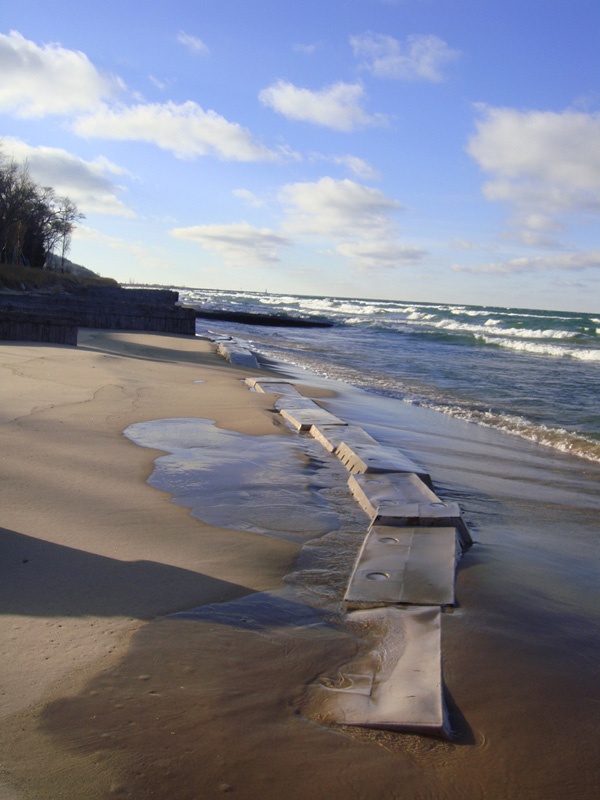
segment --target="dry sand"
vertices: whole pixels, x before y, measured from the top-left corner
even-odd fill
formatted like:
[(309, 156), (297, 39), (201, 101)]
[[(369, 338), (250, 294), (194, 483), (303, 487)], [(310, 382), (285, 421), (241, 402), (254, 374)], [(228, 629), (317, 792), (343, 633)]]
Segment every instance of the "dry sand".
[[(267, 434), (275, 430), (267, 396), (249, 393), (238, 372), (213, 355), (210, 343), (183, 337), (83, 332), (78, 349), (22, 344), (1, 345), (0, 387), (2, 516), (1, 523), (2, 615), (0, 619), (0, 649), (2, 664), (2, 717), (21, 711), (32, 724), (49, 697), (60, 696), (118, 661), (146, 620), (195, 605), (234, 598), (277, 585), (296, 555), (297, 547), (271, 539), (232, 531), (217, 540), (214, 532), (145, 483), (158, 453), (135, 446), (121, 434), (132, 422), (169, 416), (205, 416), (244, 433)], [(45, 756), (53, 760), (53, 754), (23, 743), (28, 756), (16, 769), (20, 776), (40, 775)], [(93, 796), (55, 790), (49, 796)], [(102, 789), (92, 773), (91, 780), (102, 797)]]
[[(321, 673), (332, 673), (355, 654), (358, 643), (342, 630), (281, 625), (243, 628), (221, 621), (167, 617), (174, 611), (241, 598), (278, 587), (298, 556), (299, 545), (251, 533), (210, 527), (146, 483), (158, 452), (134, 445), (122, 433), (131, 423), (169, 417), (203, 417), (240, 433), (265, 436), (278, 432), (270, 396), (249, 392), (240, 379), (259, 371), (231, 367), (212, 353), (212, 345), (199, 339), (145, 334), (86, 331), (76, 348), (4, 343), (0, 347), (0, 412), (2, 509), (0, 523), (1, 800), (91, 800), (114, 797), (207, 800), (228, 794), (247, 800), (285, 797), (289, 800), (455, 798), (557, 799), (597, 797), (599, 769), (596, 741), (590, 742), (598, 717), (593, 678), (598, 648), (586, 650), (589, 663), (574, 671), (567, 652), (562, 661), (548, 661), (549, 679), (538, 672), (544, 653), (532, 652), (532, 632), (550, 624), (540, 609), (508, 638), (498, 637), (499, 623), (493, 614), (500, 592), (487, 581), (483, 563), (495, 557), (483, 546), (460, 577), (464, 607), (449, 618), (444, 655), (456, 705), (453, 718), (459, 734), (455, 742), (327, 728), (300, 713), (305, 687)], [(517, 576), (505, 586), (518, 621)], [(573, 706), (578, 718), (565, 723)], [(575, 675), (580, 686), (564, 685)]]

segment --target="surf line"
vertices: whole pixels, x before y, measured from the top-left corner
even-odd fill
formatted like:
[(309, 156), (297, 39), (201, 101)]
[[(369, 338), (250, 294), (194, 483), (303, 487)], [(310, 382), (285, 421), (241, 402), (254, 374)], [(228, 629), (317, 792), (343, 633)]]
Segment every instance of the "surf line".
[[(279, 378), (245, 378), (246, 385), (254, 391), (278, 395), (273, 404), (283, 421), (296, 432), (309, 434), (348, 469), (348, 488), (371, 522), (354, 564), (343, 600), (346, 621), (365, 624), (383, 632), (377, 645), (381, 656), (355, 666), (349, 664), (340, 681), (327, 680), (312, 687), (313, 697), (322, 710), (322, 717), (336, 724), (450, 737), (452, 733), (443, 691), (441, 635), (443, 611), (455, 605), (456, 563), (473, 542), (457, 502), (447, 503), (438, 497), (429, 474), (395, 447), (383, 445), (359, 427), (351, 425), (299, 393), (293, 383)], [(217, 353), (238, 366), (260, 367), (253, 353), (231, 338), (217, 338)]]

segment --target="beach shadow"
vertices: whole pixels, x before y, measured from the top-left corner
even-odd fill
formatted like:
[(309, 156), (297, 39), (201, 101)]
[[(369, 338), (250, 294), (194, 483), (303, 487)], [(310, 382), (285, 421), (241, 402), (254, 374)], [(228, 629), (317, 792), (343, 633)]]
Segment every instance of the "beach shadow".
[(174, 566), (150, 561), (122, 561), (39, 539), (0, 527), (0, 614), (15, 614), (36, 617), (70, 616), (125, 617), (150, 619), (160, 616), (170, 616), (198, 622), (212, 621), (225, 626), (255, 631), (264, 631), (272, 628), (317, 625), (323, 623), (324, 613), (312, 607), (281, 596), (281, 592), (259, 592), (240, 585)]
[(475, 733), (446, 685), (444, 684), (443, 693), (449, 720), (450, 730), (450, 741), (453, 745), (464, 746), (466, 745), (473, 746), (477, 744), (477, 739)]
[(254, 592), (246, 587), (174, 566), (148, 561), (122, 561), (39, 539), (0, 527), (0, 613), (47, 617), (60, 616), (123, 616), (144, 619), (167, 614), (202, 603), (216, 603), (239, 598)]
[(329, 623), (331, 615), (319, 609), (281, 596), (286, 590), (272, 592), (256, 592), (226, 603), (206, 605), (176, 613), (170, 616), (180, 619), (202, 622), (210, 621), (222, 625), (257, 632), (266, 632), (272, 628), (293, 627), (309, 627)]
[[(231, 369), (232, 365), (219, 357), (213, 352), (205, 352), (198, 350), (179, 349), (175, 347), (162, 347), (155, 345), (127, 340), (123, 340), (104, 332), (97, 340), (92, 337), (83, 339), (77, 346), (77, 350), (92, 352), (109, 357), (114, 356), (130, 359), (157, 362), (191, 364), (197, 366), (207, 366), (224, 370)], [(179, 339), (189, 344), (193, 337), (162, 334), (172, 343)], [(157, 333), (148, 333), (153, 336), (161, 336)], [(141, 333), (135, 331), (131, 331), (129, 333)], [(120, 333), (128, 333), (127, 330)]]

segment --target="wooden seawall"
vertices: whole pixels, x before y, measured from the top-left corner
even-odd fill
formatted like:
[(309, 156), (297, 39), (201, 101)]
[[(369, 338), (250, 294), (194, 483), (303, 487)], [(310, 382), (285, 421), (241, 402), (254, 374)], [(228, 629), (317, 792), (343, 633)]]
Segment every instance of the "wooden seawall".
[(191, 309), (183, 308), (178, 305), (179, 296), (176, 291), (164, 290), (128, 289), (104, 287), (76, 294), (10, 293), (0, 297), (0, 340), (35, 341), (77, 345), (77, 327), (145, 331), (195, 336), (195, 312)]
[(50, 343), (77, 346), (78, 325), (75, 319), (56, 315), (0, 308), (0, 341), (21, 341)]

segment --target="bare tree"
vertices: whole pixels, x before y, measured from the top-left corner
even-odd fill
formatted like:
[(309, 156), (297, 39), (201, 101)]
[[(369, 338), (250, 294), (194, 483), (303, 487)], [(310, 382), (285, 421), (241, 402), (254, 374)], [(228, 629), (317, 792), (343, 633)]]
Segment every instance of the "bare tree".
[(70, 246), (72, 233), (76, 223), (85, 217), (78, 212), (76, 205), (67, 197), (57, 197), (53, 188), (38, 186), (30, 177), (27, 164), (18, 165), (14, 160), (8, 160), (0, 150), (0, 263), (23, 264), (43, 268), (56, 247), (60, 246), (61, 262), (62, 267)]
[(22, 259), (26, 237), (36, 199), (36, 187), (29, 175), (27, 167), (19, 165), (13, 161), (8, 162), (3, 157), (0, 161), (0, 263), (19, 263)]
[[(72, 233), (77, 222), (85, 218), (83, 214), (79, 212), (75, 204), (67, 197), (60, 198), (56, 209), (54, 223), (54, 228), (58, 234), (60, 245), (61, 268), (64, 268), (64, 262), (71, 245)], [(53, 248), (49, 250), (52, 252)]]

